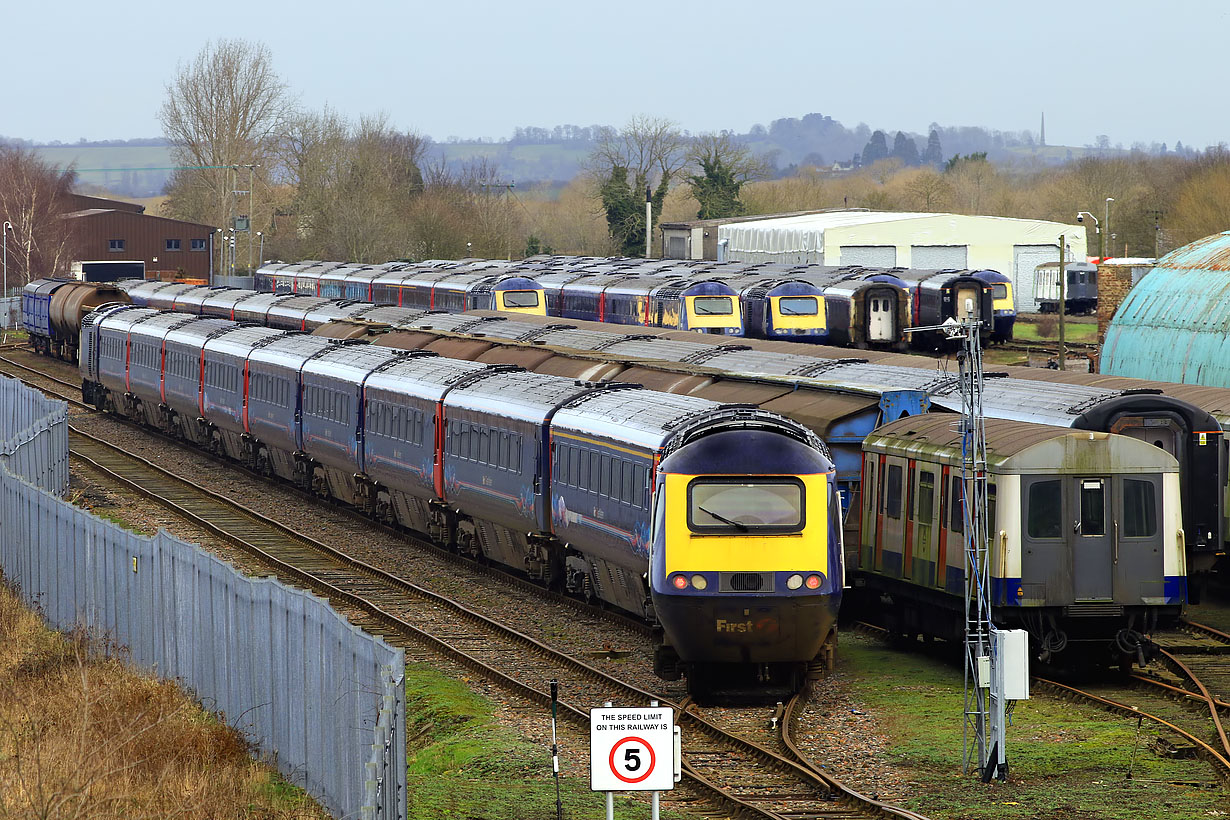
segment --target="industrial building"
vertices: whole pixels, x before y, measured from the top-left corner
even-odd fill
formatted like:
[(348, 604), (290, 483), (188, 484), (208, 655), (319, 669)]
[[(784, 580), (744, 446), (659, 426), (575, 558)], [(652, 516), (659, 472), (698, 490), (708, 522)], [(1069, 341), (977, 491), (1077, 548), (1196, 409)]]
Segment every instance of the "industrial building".
[(1127, 294), (1107, 328), (1101, 352), (1100, 369), (1105, 374), (1230, 388), (1230, 298), (1230, 230), (1202, 239), (1166, 254)]
[(843, 266), (982, 269), (993, 269), (1013, 278), (1017, 311), (1029, 312), (1037, 309), (1034, 293), (1034, 271), (1037, 265), (1058, 260), (1060, 235), (1065, 237), (1067, 261), (1083, 261), (1086, 257), (1086, 239), (1084, 226), (1039, 220), (949, 214), (878, 212), (859, 209), (804, 214), (662, 224), (664, 258), (683, 258)]
[(144, 214), (144, 207), (138, 204), (73, 194), (71, 207), (76, 208), (62, 217), (74, 223), (74, 241), (77, 259), (144, 262), (146, 272), (163, 271), (174, 272), (178, 277), (208, 279), (211, 273), (214, 230), (211, 226)]

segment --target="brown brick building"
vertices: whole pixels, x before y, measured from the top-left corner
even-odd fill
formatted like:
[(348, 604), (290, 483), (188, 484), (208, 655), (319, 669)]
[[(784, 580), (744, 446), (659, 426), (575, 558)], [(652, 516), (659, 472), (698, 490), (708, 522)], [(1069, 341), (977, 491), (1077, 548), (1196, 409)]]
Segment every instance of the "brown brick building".
[(114, 260), (119, 261), (144, 261), (147, 271), (174, 271), (179, 277), (210, 279), (214, 255), (211, 238), (215, 230), (210, 226), (144, 214), (144, 205), (73, 194), (73, 206), (78, 209), (64, 215), (64, 219), (73, 221), (78, 261)]

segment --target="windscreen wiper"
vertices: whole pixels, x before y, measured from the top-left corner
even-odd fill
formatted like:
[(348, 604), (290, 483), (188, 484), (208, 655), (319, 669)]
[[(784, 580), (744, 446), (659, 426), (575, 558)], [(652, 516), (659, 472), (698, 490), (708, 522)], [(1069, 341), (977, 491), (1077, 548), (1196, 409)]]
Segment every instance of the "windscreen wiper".
[(715, 513), (701, 506), (697, 506), (701, 511), (722, 522), (735, 527), (742, 531), (748, 531), (747, 525)]

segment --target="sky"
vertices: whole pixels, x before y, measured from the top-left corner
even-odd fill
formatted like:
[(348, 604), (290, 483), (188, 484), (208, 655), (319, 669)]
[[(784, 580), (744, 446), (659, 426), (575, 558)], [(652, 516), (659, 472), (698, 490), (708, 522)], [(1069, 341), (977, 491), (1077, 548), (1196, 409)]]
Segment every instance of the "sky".
[(160, 136), (157, 112), (178, 66), (188, 63), (211, 39), (244, 38), (268, 45), (275, 67), (303, 108), (329, 107), (350, 118), (384, 112), (394, 126), (434, 138), (509, 137), (517, 126), (623, 124), (637, 114), (669, 118), (693, 133), (729, 129), (741, 133), (756, 124), (818, 111), (845, 124), (925, 133), (929, 123), (1036, 132), (1045, 111), (1047, 144), (1083, 146), (1106, 134), (1113, 144), (1165, 142), (1201, 147), (1229, 140), (1229, 0), (979, 0), (782, 0), (678, 2), (672, 0), (441, 2), (379, 0), (197, 3), (65, 0), (54, 3), (8, 3), (0, 18), (6, 36), (0, 54), (0, 135), (48, 142)]

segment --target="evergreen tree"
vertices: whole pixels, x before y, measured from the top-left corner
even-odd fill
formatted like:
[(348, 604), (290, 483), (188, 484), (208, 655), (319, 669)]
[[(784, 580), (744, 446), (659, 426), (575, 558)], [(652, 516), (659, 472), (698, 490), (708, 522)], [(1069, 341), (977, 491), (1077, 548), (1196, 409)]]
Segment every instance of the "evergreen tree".
[(887, 145), (886, 134), (882, 131), (876, 130), (872, 134), (866, 146), (862, 152), (861, 159), (862, 165), (869, 166), (878, 161), (888, 158), (889, 154)]
[(915, 166), (919, 164), (919, 156), (916, 144), (912, 138), (907, 136), (899, 130), (894, 137), (894, 143), (891, 156), (900, 159), (905, 166)]
[[(629, 170), (626, 166), (613, 165), (609, 175), (600, 186), (600, 195), (607, 218), (609, 234), (616, 243), (622, 255), (638, 257), (645, 254), (646, 229), (644, 210), (644, 196), (640, 187), (629, 181)], [(669, 186), (670, 175), (664, 174), (656, 190), (652, 192), (651, 198), (655, 220), (661, 212)]]
[(921, 163), (925, 165), (938, 166), (944, 163), (940, 138), (937, 130), (932, 129), (930, 133), (927, 145), (921, 157)]
[(700, 157), (699, 162), (701, 173), (689, 177), (689, 182), (693, 195), (700, 205), (697, 215), (699, 219), (709, 219), (744, 215), (747, 207), (738, 198), (743, 182), (736, 178), (735, 172), (718, 157)]

